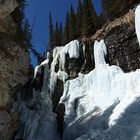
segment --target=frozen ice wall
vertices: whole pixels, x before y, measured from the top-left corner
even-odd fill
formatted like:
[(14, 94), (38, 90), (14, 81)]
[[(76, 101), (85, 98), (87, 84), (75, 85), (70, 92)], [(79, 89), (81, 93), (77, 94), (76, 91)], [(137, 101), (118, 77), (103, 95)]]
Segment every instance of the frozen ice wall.
[[(60, 140), (60, 135), (57, 130), (58, 126), (57, 125), (56, 115), (53, 111), (52, 100), (52, 96), (54, 88), (56, 84), (57, 79), (62, 80), (64, 83), (68, 76), (66, 72), (65, 71), (65, 60), (66, 54), (68, 54), (70, 58), (75, 58), (79, 57), (79, 41), (75, 40), (70, 42), (70, 43), (63, 47), (56, 47), (53, 52), (53, 60), (50, 67), (49, 66), (50, 57), (50, 53), (47, 54), (47, 59), (35, 68), (33, 81), (32, 81), (31, 85), (32, 91), (32, 99), (26, 101), (22, 99), (22, 94), (25, 94), (22, 90), (18, 94), (18, 98), (16, 103), (14, 104), (13, 111), (19, 112), (20, 118), (20, 125), (16, 133), (15, 140), (21, 139), (28, 140)], [(56, 69), (56, 65), (59, 65), (59, 69), (57, 72)], [(31, 93), (26, 93), (26, 94), (30, 94)]]
[[(48, 62), (49, 62), (49, 58), (48, 59), (43, 62), (38, 66), (35, 69), (34, 82), (40, 73), (41, 75), (41, 69), (44, 68), (43, 87), (42, 85), (41, 89), (37, 89), (33, 88), (33, 92), (32, 99), (26, 101), (22, 99), (21, 94), (26, 94), (24, 93), (18, 93), (18, 97), (17, 101), (14, 105), (13, 110), (17, 112), (19, 112), (20, 118), (20, 125), (17, 131), (17, 133), (15, 137), (15, 140), (21, 139), (28, 140), (60, 140), (60, 137), (57, 131), (57, 126), (56, 115), (57, 114), (53, 113), (52, 104), (51, 95), (49, 91), (49, 86), (50, 74)], [(49, 54), (48, 53), (48, 58), (49, 56)]]
[[(14, 105), (14, 109), (17, 109), (20, 113), (20, 117), (21, 125), (16, 136), (15, 140), (19, 139), (30, 140), (60, 140), (59, 134), (57, 132), (56, 114), (53, 113), (52, 104), (52, 96), (53, 92), (58, 79), (63, 81), (64, 86), (64, 90), (63, 95), (60, 100), (60, 103), (65, 103), (65, 112), (64, 129), (63, 140), (140, 140), (140, 118), (139, 120), (140, 112), (140, 71), (139, 69), (134, 72), (128, 73), (124, 73), (119, 67), (115, 66), (109, 66), (105, 61), (105, 57), (107, 54), (107, 49), (104, 40), (99, 41), (95, 41), (94, 46), (94, 52), (95, 69), (90, 72), (91, 73), (85, 74), (79, 73), (77, 78), (71, 80), (67, 80), (68, 76), (65, 70), (66, 58), (66, 54), (71, 58), (78, 58), (80, 54), (79, 53), (79, 43), (76, 39), (68, 44), (62, 47), (56, 47), (53, 51), (53, 60), (49, 69), (49, 53), (47, 59), (35, 68), (35, 72), (34, 79), (37, 79), (38, 74), (41, 74), (42, 70), (42, 67), (44, 67), (44, 72), (43, 85), (40, 90), (33, 90), (33, 99), (30, 101), (23, 101), (19, 98), (18, 102)], [(138, 38), (140, 44), (140, 5), (136, 9), (135, 24), (136, 22), (136, 31)], [(85, 55), (85, 47), (87, 46), (83, 46), (83, 52)]]
[[(95, 40), (94, 49), (95, 69), (88, 74), (83, 76), (80, 72), (78, 78), (72, 80), (68, 80), (65, 84), (64, 93), (60, 101), (64, 103), (66, 108), (65, 117), (65, 121), (64, 140), (73, 140), (79, 137), (77, 140), (87, 140), (85, 139), (94, 140), (125, 140), (123, 139), (132, 140), (139, 140), (140, 138), (139, 134), (140, 132), (139, 130), (140, 120), (136, 119), (136, 120), (133, 119), (139, 117), (140, 113), (139, 114), (140, 109), (138, 109), (138, 104), (137, 100), (139, 100), (140, 96), (140, 71), (139, 69), (134, 72), (128, 73), (124, 73), (119, 67), (115, 66), (109, 66), (105, 61), (105, 57), (107, 53), (106, 46), (103, 39), (99, 42)], [(140, 10), (139, 5), (136, 11), (136, 29), (138, 38), (139, 40), (139, 31), (140, 27), (139, 20), (139, 14)], [(136, 126), (135, 130), (131, 129)]]

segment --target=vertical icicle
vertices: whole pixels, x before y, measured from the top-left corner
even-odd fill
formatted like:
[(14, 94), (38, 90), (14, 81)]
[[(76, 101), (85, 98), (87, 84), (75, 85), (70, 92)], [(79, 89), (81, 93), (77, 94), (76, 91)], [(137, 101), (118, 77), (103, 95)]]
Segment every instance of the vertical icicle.
[(106, 44), (105, 46), (104, 40), (99, 41), (101, 42), (95, 41), (94, 46), (94, 55), (95, 63), (95, 67), (99, 67), (97, 66), (101, 64), (106, 64), (105, 59), (106, 54), (107, 56)]
[(140, 45), (140, 5), (138, 6), (137, 7), (135, 13), (135, 24), (136, 32), (139, 43)]

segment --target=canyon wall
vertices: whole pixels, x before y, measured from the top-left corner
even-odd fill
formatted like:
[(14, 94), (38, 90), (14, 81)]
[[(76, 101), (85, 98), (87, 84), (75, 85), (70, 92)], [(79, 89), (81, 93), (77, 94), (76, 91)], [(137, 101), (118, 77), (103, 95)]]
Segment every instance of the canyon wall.
[(15, 122), (16, 116), (15, 114), (11, 114), (10, 112), (14, 99), (13, 100), (15, 90), (19, 87), (18, 86), (23, 84), (27, 81), (28, 77), (28, 72), (30, 64), (30, 60), (29, 53), (27, 49), (23, 49), (23, 47), (13, 39), (13, 34), (15, 34), (17, 25), (13, 20), (11, 14), (15, 9), (18, 5), (18, 3), (14, 0), (0, 0), (0, 140), (9, 140), (13, 132), (14, 128), (16, 124)]

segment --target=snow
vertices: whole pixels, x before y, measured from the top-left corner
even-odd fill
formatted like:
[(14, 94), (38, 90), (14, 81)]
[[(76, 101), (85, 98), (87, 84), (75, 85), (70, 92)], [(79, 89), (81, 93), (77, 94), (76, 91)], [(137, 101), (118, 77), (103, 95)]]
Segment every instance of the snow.
[(135, 13), (135, 24), (136, 32), (138, 39), (140, 45), (140, 5), (138, 6), (137, 7)]
[(37, 73), (41, 73), (41, 71), (40, 71), (42, 66), (43, 66), (49, 63), (50, 59), (49, 61), (50, 54), (51, 53), (47, 52), (47, 59), (44, 61), (39, 65), (35, 67), (34, 74), (34, 78), (36, 78)]

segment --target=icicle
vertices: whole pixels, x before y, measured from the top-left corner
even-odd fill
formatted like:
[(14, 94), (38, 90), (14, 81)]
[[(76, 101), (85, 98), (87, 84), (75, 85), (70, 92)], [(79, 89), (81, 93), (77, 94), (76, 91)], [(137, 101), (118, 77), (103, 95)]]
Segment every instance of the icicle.
[(101, 64), (106, 64), (105, 59), (106, 54), (107, 56), (106, 44), (105, 46), (104, 40), (99, 41), (101, 42), (95, 41), (94, 46), (94, 55), (95, 63), (95, 67), (99, 66)]
[(135, 24), (136, 32), (139, 43), (140, 45), (140, 5), (138, 6), (137, 7), (135, 11)]

